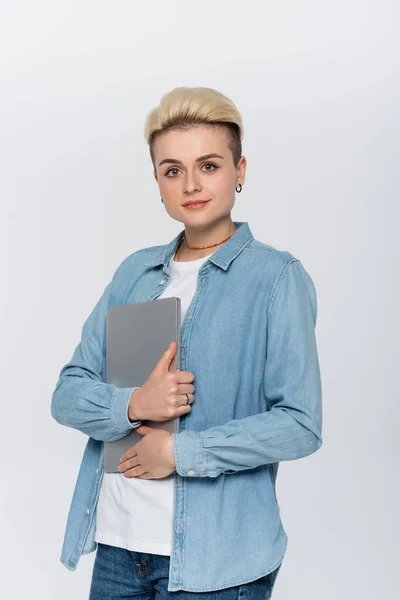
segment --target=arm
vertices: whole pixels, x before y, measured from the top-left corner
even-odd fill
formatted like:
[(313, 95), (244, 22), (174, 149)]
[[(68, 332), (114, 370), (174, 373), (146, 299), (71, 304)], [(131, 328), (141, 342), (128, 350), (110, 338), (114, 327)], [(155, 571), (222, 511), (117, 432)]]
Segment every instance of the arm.
[(58, 423), (78, 430), (97, 440), (112, 441), (123, 437), (128, 434), (131, 429), (140, 425), (141, 421), (130, 421), (128, 413), (131, 395), (138, 387), (118, 387), (112, 384), (108, 384), (103, 381), (103, 369), (105, 353), (105, 322), (112, 281), (106, 287), (100, 299), (83, 325), (81, 339), (73, 354), (72, 359), (62, 369), (51, 400), (51, 414)]
[(267, 356), (264, 377), (264, 392), (268, 407), (266, 412), (231, 421), (223, 425), (212, 427), (200, 432), (186, 431), (172, 434), (177, 472), (185, 477), (191, 469), (196, 476), (216, 477), (222, 473), (232, 473), (276, 462), (301, 458), (318, 450), (322, 444), (321, 432), (322, 416), (321, 382), (315, 335), (315, 328), (317, 313), (317, 299), (314, 285), (311, 278), (298, 259), (294, 259), (285, 265), (276, 285), (268, 307)]

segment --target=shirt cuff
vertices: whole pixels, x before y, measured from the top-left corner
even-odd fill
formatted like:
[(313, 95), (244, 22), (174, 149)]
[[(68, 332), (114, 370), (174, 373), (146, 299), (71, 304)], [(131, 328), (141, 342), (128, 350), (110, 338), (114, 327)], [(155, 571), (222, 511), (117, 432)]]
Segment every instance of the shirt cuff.
[(196, 477), (206, 476), (206, 465), (205, 454), (198, 432), (192, 431), (182, 431), (177, 433), (172, 434), (173, 447), (177, 473), (182, 476)]
[(113, 396), (111, 404), (111, 415), (110, 417), (113, 422), (115, 429), (120, 433), (129, 432), (126, 431), (137, 427), (143, 422), (140, 420), (130, 422), (128, 415), (128, 409), (129, 407), (131, 394), (141, 386), (137, 386), (133, 387), (116, 387)]

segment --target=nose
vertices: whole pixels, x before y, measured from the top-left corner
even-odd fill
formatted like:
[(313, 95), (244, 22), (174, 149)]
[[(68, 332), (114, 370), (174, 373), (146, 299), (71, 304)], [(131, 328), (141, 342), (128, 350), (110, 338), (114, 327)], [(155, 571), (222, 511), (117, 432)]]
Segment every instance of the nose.
[(187, 173), (184, 184), (184, 192), (188, 194), (195, 193), (193, 192), (199, 191), (202, 189), (201, 185), (199, 181), (196, 177), (194, 173), (190, 173), (188, 170)]

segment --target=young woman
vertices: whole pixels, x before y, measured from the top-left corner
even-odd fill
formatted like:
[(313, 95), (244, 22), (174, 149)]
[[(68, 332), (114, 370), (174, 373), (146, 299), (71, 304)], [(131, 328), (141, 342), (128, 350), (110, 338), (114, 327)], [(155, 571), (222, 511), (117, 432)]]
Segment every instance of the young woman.
[[(79, 430), (89, 436), (73, 496), (60, 561), (74, 571), (81, 555), (96, 551), (89, 599), (166, 598), (170, 592), (182, 600), (196, 593), (217, 600), (233, 600), (246, 593), (248, 600), (269, 599), (288, 544), (281, 520), (275, 485), (279, 462), (307, 456), (320, 448), (322, 419), (320, 374), (315, 337), (317, 301), (314, 283), (298, 258), (255, 239), (247, 222), (232, 221), (231, 210), (245, 183), (246, 160), (242, 153), (243, 126), (241, 116), (229, 98), (210, 88), (177, 88), (163, 96), (160, 105), (148, 114), (145, 130), (155, 176), (165, 210), (171, 218), (184, 224), (184, 229), (169, 243), (136, 250), (121, 263), (83, 327), (81, 339), (70, 362), (62, 368), (52, 399), (51, 413), (59, 423)], [(169, 345), (143, 387), (122, 388), (104, 382), (105, 318), (109, 306), (146, 301), (170, 296), (181, 297), (182, 314), (180, 371), (167, 370), (176, 352), (176, 343)], [(135, 427), (143, 438), (121, 457), (120, 473), (103, 473), (103, 441), (123, 438)], [(180, 428), (177, 434), (140, 424), (147, 419), (166, 421), (180, 415)]]

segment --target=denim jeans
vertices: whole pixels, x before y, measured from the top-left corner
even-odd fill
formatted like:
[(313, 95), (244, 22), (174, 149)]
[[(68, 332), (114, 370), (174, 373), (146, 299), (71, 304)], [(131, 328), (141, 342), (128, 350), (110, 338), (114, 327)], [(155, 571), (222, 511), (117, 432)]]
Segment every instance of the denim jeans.
[(93, 568), (89, 600), (115, 600), (120, 599), (153, 600), (169, 600), (173, 598), (177, 600), (188, 600), (196, 595), (206, 600), (240, 600), (244, 597), (248, 600), (269, 600), (281, 565), (269, 574), (249, 583), (210, 592), (190, 592), (181, 590), (169, 592), (167, 588), (169, 572), (170, 556), (137, 552), (101, 543), (98, 543), (97, 551)]

